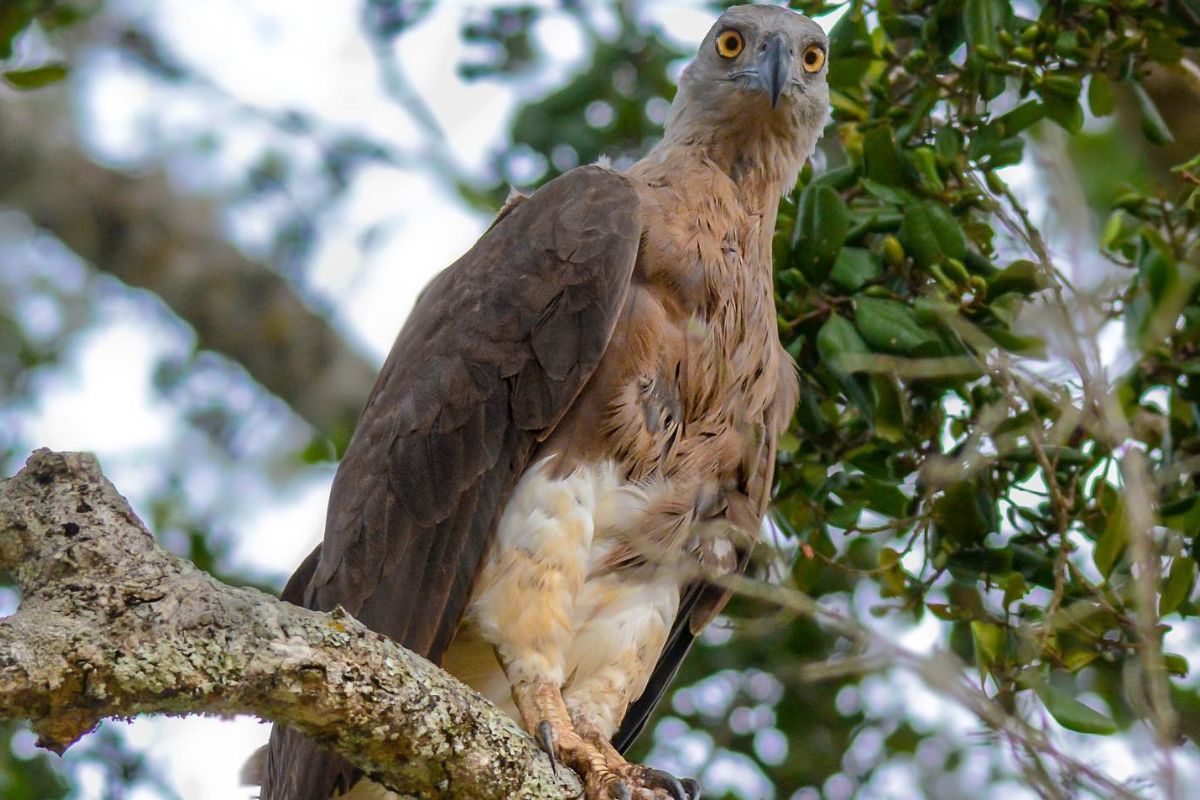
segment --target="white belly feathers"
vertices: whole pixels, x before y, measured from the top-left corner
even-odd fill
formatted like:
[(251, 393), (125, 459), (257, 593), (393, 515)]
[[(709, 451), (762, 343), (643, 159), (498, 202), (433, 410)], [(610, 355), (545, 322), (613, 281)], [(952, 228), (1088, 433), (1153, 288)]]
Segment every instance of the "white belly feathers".
[(617, 534), (634, 530), (651, 500), (645, 489), (624, 481), (611, 463), (585, 466), (562, 478), (551, 477), (548, 458), (532, 466), (522, 477), (506, 507), (463, 626), (443, 660), (444, 667), (518, 719), (510, 694), (510, 681), (549, 679), (561, 685), (563, 698), (572, 715), (583, 714), (608, 735), (614, 733), (629, 703), (642, 693), (661, 652), (678, 607), (683, 576), (667, 565), (649, 565), (629, 571), (605, 569), (606, 558), (623, 539)]

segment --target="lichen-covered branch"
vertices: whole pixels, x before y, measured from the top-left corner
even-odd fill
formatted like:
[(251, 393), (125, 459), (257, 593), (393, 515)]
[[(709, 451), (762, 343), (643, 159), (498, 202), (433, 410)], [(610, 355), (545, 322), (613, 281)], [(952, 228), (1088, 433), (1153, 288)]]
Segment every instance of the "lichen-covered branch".
[(567, 769), (554, 773), (548, 760), (510, 718), (448, 674), (342, 613), (322, 614), (281, 602), (256, 590), (226, 586), (160, 547), (89, 455), (38, 450), (15, 477), (0, 482), (0, 568), (15, 576), (23, 597), (18, 612), (0, 621), (0, 719), (30, 719), (42, 745), (61, 753), (105, 717), (126, 717), (143, 713), (246, 713), (288, 724), (337, 751), (380, 782), (402, 793), (424, 797), (559, 798), (578, 795), (580, 786)]

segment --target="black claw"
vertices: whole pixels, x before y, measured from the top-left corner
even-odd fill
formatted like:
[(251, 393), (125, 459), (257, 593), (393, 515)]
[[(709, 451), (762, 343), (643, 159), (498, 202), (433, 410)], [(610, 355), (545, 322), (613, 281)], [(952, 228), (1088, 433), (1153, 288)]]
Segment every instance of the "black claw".
[(632, 800), (632, 791), (629, 785), (623, 781), (619, 781), (611, 786), (608, 793), (616, 800)]
[(701, 800), (702, 793), (700, 785), (695, 779), (689, 778), (684, 778), (680, 781), (688, 796), (688, 800)]
[(557, 776), (558, 761), (555, 754), (553, 729), (548, 720), (544, 720), (537, 725), (536, 738), (539, 745), (548, 755), (550, 759), (553, 773)]
[(661, 789), (668, 792), (673, 800), (689, 800), (681, 782), (671, 774), (664, 771), (652, 768), (646, 768), (645, 775), (645, 782), (648, 787), (656, 789)]

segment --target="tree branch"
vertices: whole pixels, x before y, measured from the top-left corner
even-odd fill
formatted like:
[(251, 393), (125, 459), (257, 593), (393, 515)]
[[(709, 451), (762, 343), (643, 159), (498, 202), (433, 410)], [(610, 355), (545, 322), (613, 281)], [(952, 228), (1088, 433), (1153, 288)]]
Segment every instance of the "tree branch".
[(88, 454), (51, 452), (39, 449), (15, 477), (0, 482), (0, 569), (13, 573), (23, 595), (19, 611), (0, 621), (0, 719), (30, 719), (42, 746), (61, 753), (104, 718), (149, 713), (252, 714), (289, 725), (341, 754), (378, 781), (399, 792), (420, 796), (487, 798), (560, 798), (578, 795), (581, 786), (568, 769), (555, 772), (529, 736), (482, 697), (430, 663), (342, 613), (321, 614), (284, 603), (253, 589), (226, 586), (160, 547)]
[(76, 142), (39, 117), (33, 102), (0, 101), (0, 203), (24, 212), (37, 225), (50, 232), (86, 262), (128, 284), (154, 293), (195, 330), (200, 346), (218, 352), (243, 366), (256, 381), (286, 402), (319, 431), (350, 432), (372, 384), (378, 367), (347, 343), (326, 319), (309, 308), (281, 275), (244, 256), (228, 242), (212, 208), (202, 201), (179, 195), (160, 171), (130, 175), (100, 166), (85, 156)]

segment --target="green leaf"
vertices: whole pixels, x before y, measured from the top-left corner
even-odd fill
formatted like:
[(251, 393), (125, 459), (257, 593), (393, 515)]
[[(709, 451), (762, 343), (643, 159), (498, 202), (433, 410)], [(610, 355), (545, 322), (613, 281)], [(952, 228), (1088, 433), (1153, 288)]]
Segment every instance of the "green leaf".
[(1043, 95), (1047, 94), (1073, 101), (1079, 98), (1082, 87), (1079, 77), (1060, 73), (1047, 74), (1042, 80), (1041, 85)]
[(927, 601), (926, 606), (937, 618), (947, 621), (956, 621), (963, 618), (958, 611), (948, 604), (938, 603), (928, 603)]
[(922, 348), (936, 343), (936, 337), (919, 325), (910, 306), (896, 301), (859, 295), (855, 299), (855, 322), (864, 339), (874, 350), (904, 355), (910, 355)]
[(1136, 232), (1137, 223), (1125, 210), (1117, 209), (1110, 215), (1102, 231), (1101, 244), (1106, 249), (1114, 249), (1129, 241)]
[(981, 544), (994, 526), (989, 519), (988, 511), (994, 502), (988, 493), (971, 481), (964, 480), (949, 485), (934, 502), (933, 517), (939, 537), (958, 546), (975, 546)]
[(865, 177), (860, 180), (860, 185), (871, 195), (885, 202), (903, 206), (915, 202), (913, 195), (901, 188), (883, 183)]
[(979, 92), (984, 100), (992, 100), (1004, 91), (1004, 76), (988, 69), (988, 62), (1000, 60), (1003, 49), (1000, 34), (1007, 22), (1010, 11), (1010, 4), (1001, 0), (966, 0), (963, 10), (963, 25), (971, 70), (979, 82)]
[(894, 484), (866, 477), (862, 482), (861, 495), (864, 505), (868, 509), (886, 517), (893, 518), (903, 517), (908, 513), (910, 502), (910, 497)]
[(823, 360), (831, 369), (846, 371), (841, 362), (842, 357), (848, 354), (865, 355), (871, 352), (852, 323), (839, 315), (835, 314), (830, 316), (819, 332), (817, 338), (817, 349)]
[(1190, 669), (1190, 665), (1186, 658), (1181, 655), (1172, 653), (1163, 653), (1163, 662), (1169, 674), (1179, 677), (1186, 677)]
[(871, 390), (874, 397), (874, 410), (875, 432), (877, 436), (894, 444), (904, 441), (911, 412), (909, 397), (895, 376), (886, 374), (871, 374), (870, 379)]
[(1016, 601), (1023, 598), (1029, 591), (1030, 588), (1022, 574), (1018, 572), (1013, 572), (1006, 580), (1004, 584), (1004, 589), (1003, 604), (1006, 608)]
[(875, 56), (871, 37), (862, 10), (852, 10), (843, 16), (834, 26), (829, 35), (830, 48), (829, 53), (828, 84), (835, 89), (852, 90), (857, 89), (860, 82), (870, 68)]
[(1171, 568), (1163, 586), (1159, 601), (1159, 615), (1163, 616), (1174, 612), (1189, 597), (1195, 581), (1197, 565), (1194, 559), (1184, 556), (1176, 556), (1172, 562)]
[(854, 165), (847, 165), (828, 170), (813, 178), (812, 184), (828, 186), (838, 190), (847, 188), (853, 184), (858, 174), (858, 168)]
[(850, 228), (850, 217), (846, 206), (838, 193), (829, 186), (809, 184), (801, 193), (797, 215), (797, 226), (798, 236), (792, 250), (794, 266), (799, 269), (811, 283), (820, 284), (829, 274)]
[(958, 222), (948, 210), (937, 204), (925, 202), (911, 207), (905, 217), (898, 233), (898, 237), (906, 252), (919, 266), (926, 267), (949, 258), (963, 260), (966, 255), (966, 238)]
[(866, 132), (863, 141), (863, 149), (866, 177), (878, 182), (898, 186), (903, 185), (904, 181), (903, 167), (892, 129), (889, 125), (881, 125)]
[(1070, 133), (1076, 133), (1083, 127), (1084, 117), (1082, 108), (1077, 99), (1073, 99), (1050, 93), (1046, 93), (1042, 95), (1045, 102), (1046, 116)]
[(963, 22), (966, 41), (969, 48), (976, 50), (981, 47), (996, 53), (1000, 48), (998, 34), (1003, 25), (1008, 4), (998, 0), (966, 0), (963, 10)]
[(877, 257), (869, 249), (853, 247), (843, 247), (838, 254), (829, 278), (834, 285), (848, 292), (856, 291), (868, 282), (878, 279), (883, 272)]
[(1015, 136), (1045, 117), (1045, 104), (1036, 100), (1030, 100), (1018, 106), (999, 117), (992, 123), (999, 132), (999, 138), (1006, 138)]
[(1090, 76), (1088, 88), (1088, 104), (1092, 114), (1098, 117), (1107, 116), (1115, 112), (1115, 99), (1111, 81), (1104, 73), (1095, 73)]
[(16, 70), (3, 72), (3, 80), (14, 88), (22, 90), (33, 90), (65, 79), (68, 73), (66, 66), (61, 64), (53, 64), (25, 70)]
[(1125, 516), (1124, 499), (1119, 499), (1107, 516), (1103, 530), (1093, 552), (1093, 560), (1097, 568), (1106, 579), (1110, 576), (1118, 560), (1126, 547), (1128, 537)]
[(990, 622), (974, 620), (970, 623), (970, 627), (974, 646), (976, 663), (982, 675), (991, 667), (1004, 661), (1007, 640), (1007, 636), (1003, 627)]
[(935, 149), (938, 157), (946, 164), (952, 163), (962, 154), (964, 147), (963, 135), (956, 129), (947, 125), (938, 129), (935, 138)]
[(852, 323), (839, 315), (833, 313), (818, 332), (816, 343), (818, 354), (843, 389), (847, 397), (860, 411), (865, 418), (871, 419), (873, 408), (867, 393), (865, 381), (851, 374), (844, 363), (846, 356), (864, 356), (872, 353)]
[(1133, 87), (1139, 106), (1142, 130), (1147, 139), (1156, 145), (1164, 145), (1174, 141), (1174, 137), (1150, 95), (1140, 83), (1135, 83)]
[(981, 330), (998, 345), (1005, 350), (1020, 355), (1030, 358), (1044, 358), (1046, 354), (1046, 343), (1042, 338), (1035, 336), (1015, 334), (1008, 330), (1001, 328), (989, 326), (980, 326)]
[(1046, 684), (1035, 690), (1052, 717), (1063, 727), (1080, 733), (1102, 735), (1114, 733), (1117, 729), (1115, 722), (1109, 717), (1085, 705), (1061, 690)]
[(989, 299), (998, 297), (1009, 292), (1016, 292), (1023, 295), (1028, 295), (1046, 288), (1048, 283), (1044, 274), (1038, 265), (1028, 260), (1018, 260), (999, 272), (994, 274), (987, 279), (988, 293)]
[(909, 162), (913, 165), (922, 188), (931, 193), (939, 193), (944, 191), (945, 187), (937, 168), (935, 152), (931, 147), (919, 147), (907, 154)]
[(882, 571), (879, 577), (882, 597), (899, 597), (904, 595), (906, 584), (905, 576), (900, 564), (900, 556), (897, 551), (889, 547), (880, 549), (878, 556), (878, 564)]
[(845, 530), (849, 530), (855, 528), (862, 511), (862, 507), (857, 504), (852, 503), (844, 505), (831, 507), (827, 512), (827, 520), (831, 526)]

